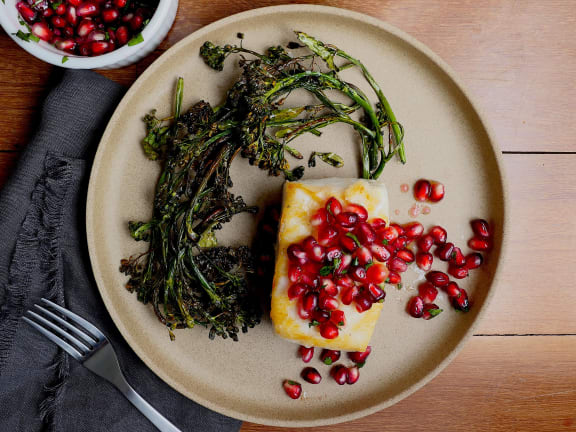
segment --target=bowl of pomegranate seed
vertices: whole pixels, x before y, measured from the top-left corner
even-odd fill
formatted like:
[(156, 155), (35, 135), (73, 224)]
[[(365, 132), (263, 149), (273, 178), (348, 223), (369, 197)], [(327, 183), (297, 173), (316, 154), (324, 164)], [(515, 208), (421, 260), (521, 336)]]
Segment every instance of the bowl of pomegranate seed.
[(18, 45), (37, 58), (57, 66), (76, 69), (109, 69), (127, 66), (143, 58), (155, 49), (167, 34), (174, 22), (179, 0), (4, 0), (0, 5), (0, 24)]

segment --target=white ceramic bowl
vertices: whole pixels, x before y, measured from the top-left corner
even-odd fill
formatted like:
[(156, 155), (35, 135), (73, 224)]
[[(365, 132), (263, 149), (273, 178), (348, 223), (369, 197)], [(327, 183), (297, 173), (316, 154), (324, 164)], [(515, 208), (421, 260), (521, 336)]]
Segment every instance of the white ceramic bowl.
[[(0, 2), (0, 24), (15, 42), (29, 53), (42, 60), (57, 66), (74, 69), (113, 69), (127, 66), (140, 60), (154, 50), (164, 38), (170, 29), (174, 21), (178, 5), (178, 0), (160, 0), (156, 11), (148, 24), (142, 32), (143, 39), (141, 43), (131, 46), (126, 45), (109, 53), (100, 56), (90, 57), (75, 56), (56, 49), (55, 47), (44, 41), (36, 42), (23, 40), (16, 36), (17, 30), (29, 31), (19, 23), (17, 11), (15, 5), (18, 0), (5, 0), (5, 4)], [(64, 63), (62, 62), (65, 55), (69, 59)]]

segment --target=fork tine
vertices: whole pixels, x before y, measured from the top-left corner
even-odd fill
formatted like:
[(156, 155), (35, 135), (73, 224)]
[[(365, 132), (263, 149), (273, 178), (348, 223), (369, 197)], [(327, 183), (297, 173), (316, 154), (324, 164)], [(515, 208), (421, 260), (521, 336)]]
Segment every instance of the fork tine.
[(38, 304), (33, 305), (40, 311), (44, 314), (68, 329), (80, 337), (85, 341), (92, 347), (99, 341), (95, 337), (91, 337), (77, 328), (66, 321), (59, 316), (55, 314), (43, 307)]
[(55, 309), (78, 324), (82, 326), (87, 330), (91, 332), (97, 339), (101, 340), (105, 340), (106, 336), (96, 327), (89, 322), (72, 312), (64, 308), (59, 305), (48, 300), (42, 297), (41, 301)]
[(57, 333), (71, 342), (76, 345), (88, 352), (91, 348), (65, 331), (51, 322), (34, 312), (28, 309), (27, 314), (33, 317), (42, 324), (44, 324), (44, 327), (49, 327), (52, 331)]
[(46, 337), (57, 345), (64, 350), (74, 358), (79, 361), (82, 361), (83, 355), (77, 350), (66, 342), (55, 335), (38, 324), (34, 321), (24, 316), (22, 319), (32, 326)]

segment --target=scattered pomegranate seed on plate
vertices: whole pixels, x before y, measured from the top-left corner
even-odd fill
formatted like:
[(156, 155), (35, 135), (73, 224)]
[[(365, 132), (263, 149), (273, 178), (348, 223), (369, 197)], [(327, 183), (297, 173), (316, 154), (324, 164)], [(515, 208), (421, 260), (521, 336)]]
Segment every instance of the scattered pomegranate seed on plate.
[(314, 347), (310, 347), (300, 346), (299, 349), (299, 353), (303, 362), (307, 363), (310, 362), (313, 357), (314, 353)]
[(431, 191), (431, 186), (430, 181), (423, 179), (417, 181), (414, 185), (414, 198), (419, 201), (426, 201), (429, 199)]
[(426, 274), (426, 279), (433, 284), (433, 285), (437, 287), (441, 287), (445, 286), (449, 283), (449, 279), (448, 275), (440, 271), (432, 271)]
[(428, 271), (431, 269), (433, 262), (433, 255), (429, 252), (419, 252), (416, 256), (416, 263), (419, 268), (424, 271)]
[(431, 181), (431, 191), (429, 197), (429, 201), (433, 202), (437, 202), (441, 201), (444, 197), (445, 193), (445, 188), (443, 184), (439, 182), (433, 181)]
[(450, 265), (448, 269), (449, 274), (457, 279), (463, 279), (467, 277), (469, 273), (467, 267), (463, 266), (458, 266)]
[(331, 365), (335, 363), (339, 360), (341, 356), (341, 352), (338, 350), (323, 349), (321, 353), (320, 358), (320, 359), (323, 363), (327, 365)]
[(429, 233), (434, 239), (434, 241), (436, 245), (440, 245), (446, 243), (447, 237), (447, 233), (445, 229), (439, 226), (434, 226), (436, 227), (431, 228), (429, 232)]
[(321, 382), (322, 378), (318, 370), (312, 367), (307, 367), (302, 370), (301, 375), (302, 379), (303, 379), (307, 382), (313, 384), (318, 384)]
[(348, 371), (346, 383), (351, 385), (357, 382), (359, 378), (360, 374), (360, 371), (358, 366), (347, 367)]
[(483, 219), (476, 219), (472, 221), (471, 220), (471, 225), (474, 232), (477, 237), (486, 238), (490, 237), (490, 230), (488, 222)]
[(364, 351), (354, 352), (350, 352), (349, 351), (348, 356), (350, 360), (357, 364), (361, 364), (365, 363), (372, 350), (371, 346), (367, 346), (366, 350)]
[(429, 282), (425, 282), (420, 285), (418, 289), (419, 293), (419, 296), (425, 304), (433, 303), (437, 296), (438, 292), (437, 288)]
[(490, 249), (490, 244), (488, 240), (481, 238), (475, 238), (477, 237), (470, 239), (468, 242), (468, 246), (472, 249), (478, 251), (485, 251), (489, 249)]
[(348, 368), (342, 365), (337, 365), (333, 367), (331, 371), (331, 375), (336, 382), (337, 384), (342, 385), (346, 384), (348, 380)]
[(470, 270), (475, 269), (481, 266), (483, 262), (483, 258), (481, 254), (476, 252), (470, 254), (466, 256), (465, 261), (465, 266)]
[(302, 389), (301, 385), (297, 382), (290, 380), (285, 380), (283, 383), (283, 387), (286, 393), (289, 397), (293, 399), (299, 399), (302, 393)]
[(423, 313), (424, 303), (421, 297), (417, 296), (414, 296), (409, 300), (408, 305), (408, 312), (411, 316), (415, 318), (419, 318), (421, 317)]
[(422, 318), (426, 320), (429, 320), (439, 315), (439, 314), (444, 311), (437, 305), (432, 303), (428, 304), (425, 304), (424, 307), (423, 311)]

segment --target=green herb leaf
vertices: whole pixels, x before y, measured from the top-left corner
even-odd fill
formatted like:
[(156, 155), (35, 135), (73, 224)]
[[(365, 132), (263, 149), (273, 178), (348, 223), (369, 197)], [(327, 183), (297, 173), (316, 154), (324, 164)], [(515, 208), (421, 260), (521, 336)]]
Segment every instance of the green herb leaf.
[(374, 261), (371, 261), (369, 262), (364, 266), (366, 270), (370, 268), (370, 267), (374, 265)]
[(313, 320), (308, 324), (310, 328), (313, 327), (320, 325), (318, 324), (320, 323), (316, 320)]
[(140, 33), (131, 39), (130, 39), (127, 44), (129, 46), (133, 46), (139, 44), (144, 41), (144, 39), (142, 33)]
[(389, 243), (389, 241), (387, 239), (383, 239), (382, 242), (383, 245), (388, 245)]
[(331, 274), (333, 270), (333, 267), (331, 266), (324, 266), (319, 270), (319, 274), (322, 276), (327, 276)]
[(360, 242), (357, 237), (357, 236), (350, 232), (346, 233), (346, 236), (354, 240), (354, 241), (359, 248), (363, 246), (361, 244)]
[(69, 59), (69, 57), (67, 56), (63, 56), (62, 59), (62, 64), (66, 63)]
[(333, 362), (331, 357), (326, 357), (323, 361), (324, 364), (327, 365), (332, 365)]
[(358, 257), (354, 257), (351, 263), (354, 266), (358, 266), (359, 262)]
[(430, 309), (429, 311), (430, 315), (432, 318), (437, 316), (444, 311), (441, 309), (437, 308), (439, 309)]
[(400, 290), (402, 289), (403, 285), (402, 283), (398, 283), (397, 285), (397, 289)]

